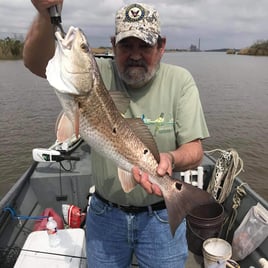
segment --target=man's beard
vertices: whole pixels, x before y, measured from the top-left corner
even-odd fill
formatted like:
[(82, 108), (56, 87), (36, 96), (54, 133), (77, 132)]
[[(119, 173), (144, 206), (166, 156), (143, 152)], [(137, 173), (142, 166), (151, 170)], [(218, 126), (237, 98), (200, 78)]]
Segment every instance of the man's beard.
[(159, 64), (157, 64), (149, 73), (146, 63), (142, 60), (137, 61), (131, 60), (129, 60), (126, 64), (123, 72), (120, 73), (120, 76), (123, 81), (128, 85), (134, 88), (139, 88), (147, 84), (154, 76), (159, 66)]

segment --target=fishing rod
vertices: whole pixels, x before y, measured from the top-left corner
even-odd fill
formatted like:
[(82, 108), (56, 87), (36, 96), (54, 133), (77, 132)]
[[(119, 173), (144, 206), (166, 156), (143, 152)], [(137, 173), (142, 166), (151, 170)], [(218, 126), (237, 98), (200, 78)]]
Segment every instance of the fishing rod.
[(48, 10), (50, 15), (51, 23), (57, 27), (60, 31), (63, 37), (65, 36), (65, 33), (62, 26), (61, 21), (62, 23), (61, 16), (61, 10), (60, 5), (55, 5), (51, 7)]

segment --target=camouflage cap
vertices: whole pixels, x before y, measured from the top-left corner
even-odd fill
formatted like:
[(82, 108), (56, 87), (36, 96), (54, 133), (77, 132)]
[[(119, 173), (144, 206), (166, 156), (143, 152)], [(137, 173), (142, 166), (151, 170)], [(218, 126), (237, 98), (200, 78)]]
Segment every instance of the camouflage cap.
[(118, 10), (116, 14), (115, 21), (115, 30), (116, 44), (123, 39), (129, 37), (136, 37), (142, 40), (151, 45), (155, 45), (160, 34), (160, 28), (159, 13), (151, 6), (145, 4), (137, 3), (135, 4), (131, 4), (124, 7)]

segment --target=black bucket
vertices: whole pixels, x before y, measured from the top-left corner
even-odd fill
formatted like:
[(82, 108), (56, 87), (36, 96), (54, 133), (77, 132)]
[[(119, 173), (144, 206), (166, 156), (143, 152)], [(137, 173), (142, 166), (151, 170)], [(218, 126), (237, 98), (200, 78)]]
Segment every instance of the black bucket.
[(218, 237), (221, 230), (224, 219), (224, 209), (222, 205), (216, 202), (210, 204), (202, 205), (197, 207), (190, 212), (187, 217), (187, 232), (186, 232), (189, 250), (195, 254), (202, 255), (202, 247), (203, 243), (206, 239), (211, 238)]

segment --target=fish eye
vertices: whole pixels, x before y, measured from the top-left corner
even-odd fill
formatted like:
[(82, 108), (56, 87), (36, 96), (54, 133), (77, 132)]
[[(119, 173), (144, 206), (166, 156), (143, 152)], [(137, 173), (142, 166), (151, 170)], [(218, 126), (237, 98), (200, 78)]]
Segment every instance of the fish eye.
[(84, 52), (88, 52), (89, 50), (88, 45), (85, 43), (81, 43), (80, 47)]

